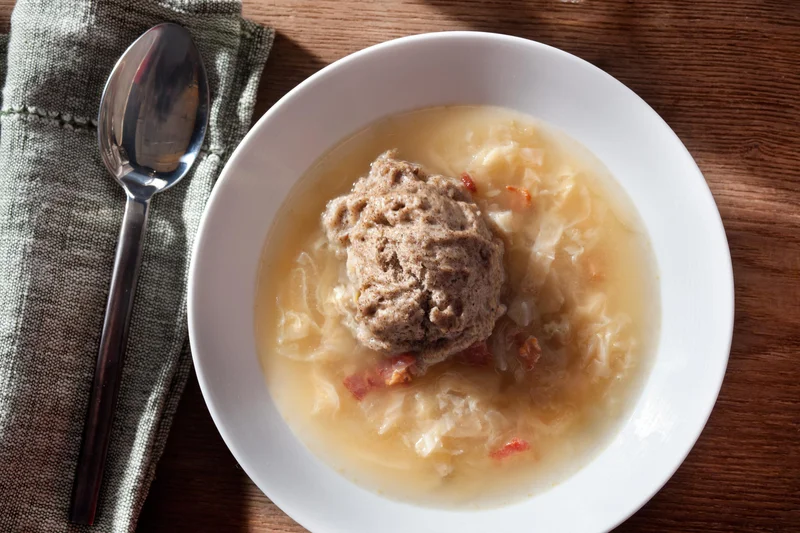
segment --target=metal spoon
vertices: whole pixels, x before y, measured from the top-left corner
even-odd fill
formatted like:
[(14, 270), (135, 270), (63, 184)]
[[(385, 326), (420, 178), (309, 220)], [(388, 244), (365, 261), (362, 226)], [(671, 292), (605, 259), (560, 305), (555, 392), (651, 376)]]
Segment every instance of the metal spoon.
[(116, 254), (99, 351), (73, 489), (70, 520), (80, 524), (93, 524), (118, 392), (134, 297), (139, 272), (150, 197), (176, 184), (188, 171), (197, 156), (206, 131), (209, 109), (209, 94), (206, 74), (200, 55), (187, 30), (175, 24), (160, 24), (147, 31), (130, 46), (118, 61), (107, 82), (101, 100), (98, 121), (99, 148), (105, 165), (126, 192), (127, 198)]

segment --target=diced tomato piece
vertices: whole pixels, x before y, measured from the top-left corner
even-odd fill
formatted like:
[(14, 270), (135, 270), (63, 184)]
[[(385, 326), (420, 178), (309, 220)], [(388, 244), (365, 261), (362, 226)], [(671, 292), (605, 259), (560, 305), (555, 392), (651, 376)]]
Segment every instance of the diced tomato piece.
[(526, 188), (507, 185), (506, 190), (510, 192), (515, 194), (517, 198), (512, 204), (513, 208), (519, 210), (529, 208), (532, 204), (532, 197), (530, 193)]
[(518, 358), (524, 370), (528, 371), (532, 371), (535, 365), (543, 354), (537, 338), (533, 336), (529, 336), (521, 342), (518, 352)]
[(493, 355), (485, 340), (472, 345), (455, 356), (455, 360), (460, 363), (472, 366), (489, 366), (493, 361)]
[(358, 401), (360, 401), (372, 390), (384, 386), (384, 384), (380, 378), (375, 374), (370, 372), (361, 372), (346, 377), (343, 381), (344, 386), (349, 390)]
[(383, 360), (374, 368), (370, 369), (347, 376), (343, 381), (344, 386), (349, 390), (358, 401), (362, 400), (371, 390), (410, 382), (412, 378), (411, 371), (417, 359), (408, 353)]
[(470, 192), (475, 193), (477, 192), (477, 186), (472, 178), (469, 173), (463, 172), (460, 177), (463, 184)]
[(514, 454), (526, 451), (530, 449), (530, 444), (526, 441), (516, 437), (512, 439), (502, 447), (490, 453), (490, 457), (494, 459), (502, 459)]

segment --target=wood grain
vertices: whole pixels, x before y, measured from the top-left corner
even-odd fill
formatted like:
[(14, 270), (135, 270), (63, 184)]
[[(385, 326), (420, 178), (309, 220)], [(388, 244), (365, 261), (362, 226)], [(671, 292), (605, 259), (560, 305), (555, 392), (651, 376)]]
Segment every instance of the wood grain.
[[(246, 16), (279, 31), (260, 88), (257, 117), (300, 81), (330, 62), (369, 45), (400, 36), (431, 31), (466, 29), (514, 34), (562, 48), (601, 67), (633, 89), (660, 113), (685, 143), (705, 175), (722, 214), (733, 257), (737, 310), (731, 358), (718, 403), (702, 436), (679, 471), (645, 507), (617, 529), (617, 533), (800, 532), (800, 186), (800, 2), (796, 0), (646, 0), (466, 1), (244, 0)], [(139, 523), (139, 531), (251, 532), (297, 532), (304, 531), (261, 493), (236, 464), (213, 425), (193, 376), (190, 380)], [(14, 0), (0, 0), (0, 29), (7, 30)]]
[(11, 13), (16, 2), (16, 0), (0, 0), (0, 33), (8, 33), (10, 26), (10, 21)]
[[(592, 62), (627, 84), (659, 112), (685, 143), (706, 176), (724, 220), (734, 262), (737, 310), (731, 358), (719, 401), (700, 440), (676, 475), (642, 510), (618, 528), (617, 532), (800, 532), (800, 254), (800, 3), (796, 0), (578, 0), (527, 2), (473, 1), (402, 1), (303, 0), (289, 1), (245, 0), (245, 16), (279, 31), (259, 92), (258, 116), (304, 78), (330, 62), (369, 45), (400, 36), (429, 31), (468, 29), (512, 34), (552, 44)], [(237, 466), (214, 428), (193, 377), (184, 397), (139, 526), (140, 531), (219, 531), (294, 532), (303, 530), (264, 497)]]

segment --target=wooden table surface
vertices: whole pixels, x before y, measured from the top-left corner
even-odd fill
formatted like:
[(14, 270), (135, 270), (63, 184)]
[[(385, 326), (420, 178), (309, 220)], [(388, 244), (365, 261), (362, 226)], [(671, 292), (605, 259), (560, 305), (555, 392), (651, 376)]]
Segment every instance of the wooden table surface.
[[(245, 0), (245, 16), (277, 29), (278, 34), (260, 87), (257, 117), (303, 79), (334, 60), (380, 41), (416, 33), (444, 30), (482, 30), (518, 35), (559, 47), (597, 65), (636, 91), (670, 124), (694, 156), (707, 179), (722, 214), (733, 258), (737, 306), (732, 353), (721, 395), (700, 440), (678, 472), (647, 505), (619, 528), (617, 532), (800, 532), (800, 142), (800, 0), (573, 0), (530, 2), (472, 1), (402, 1), (302, 0), (289, 1)], [(265, 497), (238, 467), (216, 431), (192, 375), (139, 523), (139, 532), (180, 531), (207, 532), (293, 532), (304, 531)], [(14, 0), (0, 0), (3, 23)]]
[[(261, 85), (257, 117), (300, 81), (330, 62), (370, 45), (403, 35), (442, 30), (479, 30), (513, 34), (559, 47), (599, 66), (637, 92), (669, 123), (695, 157), (709, 184), (722, 214), (733, 258), (737, 307), (731, 360), (717, 405), (697, 445), (670, 482), (641, 510), (616, 530), (622, 532), (733, 532), (800, 531), (800, 143), (800, 0), (574, 0), (533, 2), (451, 1), (368, 2), (324, 0), (290, 1), (245, 0), (245, 16), (276, 28), (278, 33)], [(287, 532), (304, 531), (265, 497), (236, 464), (214, 427), (193, 376), (184, 396), (139, 525), (139, 531), (220, 531)]]

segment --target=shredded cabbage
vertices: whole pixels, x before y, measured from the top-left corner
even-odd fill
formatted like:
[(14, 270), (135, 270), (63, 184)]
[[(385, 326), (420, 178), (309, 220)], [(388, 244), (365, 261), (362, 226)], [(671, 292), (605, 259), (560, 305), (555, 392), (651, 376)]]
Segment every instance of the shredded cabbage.
[(519, 154), (521, 159), (524, 164), (533, 166), (538, 167), (542, 166), (544, 159), (544, 150), (540, 148), (534, 148), (526, 147), (519, 150)]
[(313, 332), (320, 332), (318, 324), (312, 319), (308, 313), (298, 312), (289, 310), (281, 312), (279, 321), (278, 332), (278, 344), (282, 346), (307, 337)]
[(534, 243), (531, 249), (531, 256), (522, 286), (528, 290), (537, 290), (543, 286), (546, 280), (557, 253), (556, 248), (561, 240), (564, 229), (564, 222), (558, 216), (552, 216), (542, 221)]
[(527, 327), (532, 322), (532, 304), (525, 298), (516, 295), (508, 306), (507, 314), (518, 326)]
[(329, 381), (322, 377), (318, 371), (312, 372), (312, 377), (314, 384), (315, 393), (314, 404), (312, 410), (312, 414), (329, 413), (333, 413), (339, 410), (340, 406), (339, 396), (335, 386)]
[(509, 210), (495, 211), (497, 210), (489, 210), (487, 214), (489, 218), (496, 228), (506, 236), (510, 237), (513, 230), (513, 213)]
[[(492, 228), (506, 241), (510, 287), (506, 315), (498, 321), (488, 343), (497, 372), (465, 372), (453, 366), (432, 378), (401, 387), (388, 387), (369, 393), (353, 408), (351, 396), (342, 390), (342, 369), (355, 367), (353, 363), (371, 355), (355, 339), (358, 292), (348, 281), (347, 265), (322, 238), (318, 238), (297, 257), (288, 284), (278, 297), (277, 353), (298, 362), (326, 363), (325, 367), (311, 366), (314, 389), (313, 414), (331, 417), (352, 407), (375, 434), (402, 442), (411, 453), (430, 461), (430, 466), (441, 478), (452, 474), (456, 458), (477, 449), (488, 451), (521, 434), (530, 439), (555, 437), (568, 429), (575, 418), (575, 408), (560, 397), (567, 390), (582, 390), (598, 380), (612, 378), (628, 369), (636, 342), (628, 330), (632, 320), (623, 313), (611, 313), (603, 286), (587, 284), (583, 268), (604, 240), (603, 225), (608, 207), (593, 196), (579, 172), (566, 164), (553, 169), (552, 159), (542, 147), (522, 141), (535, 138), (514, 125), (493, 127), (487, 139), (468, 131), (465, 139), (475, 151), (469, 162), (445, 157), (432, 148), (427, 157), (438, 171), (457, 176), (462, 164), (479, 185), (478, 201)], [(535, 334), (542, 346), (541, 368), (526, 369), (519, 363), (519, 334)], [(529, 211), (522, 212), (507, 204), (505, 185), (525, 187), (535, 199)], [(502, 379), (526, 391), (513, 401), (497, 401)], [(411, 468), (406, 461), (393, 462), (384, 457), (372, 457), (368, 460), (398, 469)]]
[[(321, 246), (316, 252), (315, 257), (326, 259), (321, 270), (317, 260), (305, 251), (298, 255), (290, 275), (290, 286), (277, 300), (278, 317), (276, 337), (277, 350), (279, 354), (293, 360), (306, 362), (337, 359), (343, 356), (354, 357), (364, 352), (349, 330), (341, 327), (343, 322), (354, 322), (355, 295), (347, 286), (337, 285), (340, 276), (339, 267), (332, 252)], [(309, 291), (310, 280), (314, 280), (314, 291)]]

